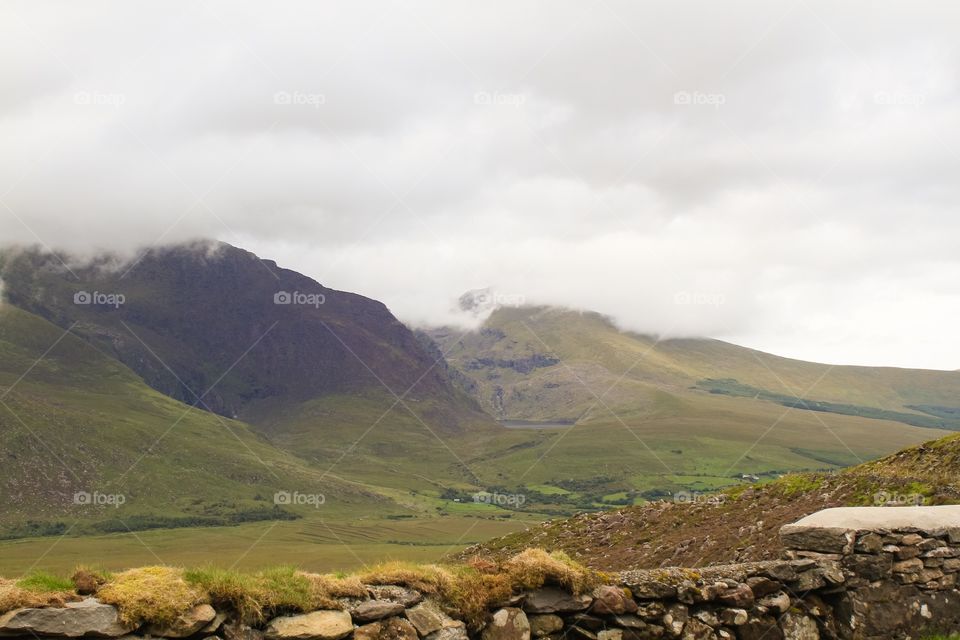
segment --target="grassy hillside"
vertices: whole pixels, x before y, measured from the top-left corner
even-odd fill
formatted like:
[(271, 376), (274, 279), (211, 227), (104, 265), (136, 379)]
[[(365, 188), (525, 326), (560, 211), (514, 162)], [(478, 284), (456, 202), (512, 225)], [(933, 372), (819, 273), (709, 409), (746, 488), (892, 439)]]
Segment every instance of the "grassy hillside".
[(920, 413), (913, 405), (953, 406), (960, 395), (960, 377), (957, 373), (828, 366), (784, 359), (713, 340), (665, 340), (624, 332), (599, 314), (530, 307), (497, 309), (479, 331), (464, 334), (450, 329), (435, 329), (429, 333), (466, 381), (463, 385), (487, 410), (502, 420), (551, 425), (543, 429), (526, 429), (532, 443), (522, 449), (500, 451), (477, 459), (500, 483), (541, 500), (543, 492), (581, 507), (636, 503), (671, 495), (680, 490), (707, 491), (739, 483), (742, 473), (769, 479), (791, 470), (827, 470), (853, 465), (941, 435), (944, 427), (955, 427), (955, 415)]
[(822, 509), (841, 506), (890, 506), (960, 503), (960, 437), (956, 435), (912, 447), (886, 457), (836, 473), (791, 474), (767, 483), (710, 494), (684, 493), (674, 499), (547, 522), (467, 549), (459, 555), (503, 557), (530, 546), (566, 551), (576, 559), (595, 568), (609, 570), (675, 565), (696, 566), (718, 562), (772, 559), (782, 552), (777, 534), (780, 527)]
[(709, 382), (724, 381), (759, 392), (928, 417), (957, 418), (960, 402), (960, 372), (824, 365), (784, 358), (716, 340), (704, 339), (673, 339), (659, 341), (653, 337), (619, 330), (610, 320), (598, 314), (543, 307), (498, 308), (479, 331), (466, 334), (447, 328), (430, 332), (456, 368), (472, 381), (476, 397), (493, 414), (508, 420), (569, 420), (582, 422), (604, 417), (607, 406), (615, 410), (656, 412), (670, 409), (674, 397), (708, 392), (720, 386)]
[[(296, 458), (270, 445), (244, 424), (184, 405), (147, 387), (132, 371), (82, 340), (36, 316), (7, 304), (0, 306), (0, 434), (2, 439), (0, 479), (4, 499), (0, 504), (0, 536), (71, 533), (102, 533), (172, 526), (233, 524), (253, 520), (296, 518), (308, 510), (303, 506), (274, 504), (275, 491), (325, 494), (328, 513), (345, 513), (375, 509), (400, 510), (385, 497), (333, 478), (325, 478)], [(97, 495), (122, 497), (97, 506)], [(90, 494), (89, 502), (75, 494)]]

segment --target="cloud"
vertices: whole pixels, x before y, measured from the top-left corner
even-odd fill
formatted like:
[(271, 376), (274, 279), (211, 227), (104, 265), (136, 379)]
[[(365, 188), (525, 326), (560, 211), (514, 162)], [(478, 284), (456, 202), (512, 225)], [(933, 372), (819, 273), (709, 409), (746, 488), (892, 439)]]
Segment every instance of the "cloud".
[(955, 241), (960, 229), (956, 167), (960, 154), (958, 44), (951, 29), (960, 10), (950, 4), (768, 3), (647, 3), (466, 5), (424, 1), (331, 6), (294, 2), (276, 6), (221, 1), (176, 7), (160, 2), (87, 8), (11, 3), (0, 9), (2, 23), (15, 26), (0, 42), (0, 72), (9, 80), (0, 91), (0, 226), (3, 240), (88, 252), (210, 237), (244, 246), (333, 286), (378, 297), (411, 324), (455, 321), (456, 298), (465, 291), (485, 286), (532, 301), (600, 310), (632, 329), (679, 335), (714, 335), (796, 356), (846, 362), (957, 368), (960, 346), (949, 318), (960, 308)]

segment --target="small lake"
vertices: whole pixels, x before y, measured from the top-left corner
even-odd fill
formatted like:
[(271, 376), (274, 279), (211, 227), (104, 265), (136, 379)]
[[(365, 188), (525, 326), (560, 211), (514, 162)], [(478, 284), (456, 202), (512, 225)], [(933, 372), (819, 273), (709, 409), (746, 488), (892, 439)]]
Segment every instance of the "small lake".
[(564, 429), (572, 427), (575, 423), (572, 421), (550, 421), (546, 422), (528, 421), (515, 420), (511, 421), (500, 421), (501, 426), (510, 429), (532, 429), (536, 430), (543, 429)]

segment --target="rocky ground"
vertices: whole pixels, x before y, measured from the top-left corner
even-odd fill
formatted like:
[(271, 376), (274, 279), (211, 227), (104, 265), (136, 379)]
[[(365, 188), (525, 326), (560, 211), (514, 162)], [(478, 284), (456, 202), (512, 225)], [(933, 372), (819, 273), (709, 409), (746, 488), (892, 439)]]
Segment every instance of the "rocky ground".
[(950, 437), (908, 449), (888, 457), (835, 474), (794, 474), (771, 483), (713, 496), (696, 496), (687, 502), (661, 501), (611, 511), (581, 514), (567, 519), (548, 521), (527, 530), (471, 547), (457, 555), (461, 558), (476, 556), (500, 559), (529, 546), (563, 551), (585, 566), (605, 571), (668, 566), (698, 567), (718, 563), (768, 560), (780, 557), (783, 551), (777, 532), (784, 525), (825, 508), (844, 506), (939, 504), (960, 504), (960, 436)]

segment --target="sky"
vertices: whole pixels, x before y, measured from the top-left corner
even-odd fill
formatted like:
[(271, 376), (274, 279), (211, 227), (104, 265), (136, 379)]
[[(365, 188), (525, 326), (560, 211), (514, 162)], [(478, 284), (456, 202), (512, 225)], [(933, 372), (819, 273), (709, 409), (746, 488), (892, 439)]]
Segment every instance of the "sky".
[(35, 244), (85, 255), (102, 250), (124, 251), (199, 238), (218, 239), (253, 251), (332, 287), (378, 298), (411, 325), (467, 322), (455, 305), (462, 292), (488, 286), (505, 303), (551, 304), (606, 312), (625, 328), (669, 336), (713, 336), (787, 356), (836, 363), (959, 369), (960, 294), (960, 38), (960, 4), (946, 2), (682, 1), (308, 2), (5, 2), (0, 13), (0, 243)]

